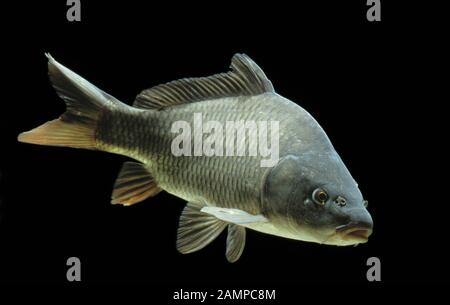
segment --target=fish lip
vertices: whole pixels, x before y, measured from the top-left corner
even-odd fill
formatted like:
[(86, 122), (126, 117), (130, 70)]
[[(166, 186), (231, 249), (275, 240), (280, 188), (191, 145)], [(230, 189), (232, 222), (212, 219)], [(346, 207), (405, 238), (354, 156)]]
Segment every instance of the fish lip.
[(340, 235), (343, 240), (350, 240), (354, 241), (358, 243), (362, 243), (367, 242), (370, 235), (372, 234), (373, 230), (372, 226), (365, 225), (360, 223), (348, 223), (350, 224), (343, 225), (336, 227), (336, 233)]

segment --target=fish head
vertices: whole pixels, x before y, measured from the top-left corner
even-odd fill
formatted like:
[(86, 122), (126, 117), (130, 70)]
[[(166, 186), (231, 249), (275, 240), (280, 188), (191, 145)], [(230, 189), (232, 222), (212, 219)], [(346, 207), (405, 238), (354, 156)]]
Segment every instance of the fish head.
[(297, 239), (325, 244), (345, 246), (367, 242), (372, 232), (373, 224), (372, 218), (367, 209), (367, 201), (363, 199), (361, 191), (338, 155), (334, 151), (326, 154), (307, 154), (300, 156), (289, 155), (281, 159), (268, 173), (265, 180), (262, 195), (264, 205), (267, 211), (267, 216), (278, 230), (288, 232), (286, 235)]

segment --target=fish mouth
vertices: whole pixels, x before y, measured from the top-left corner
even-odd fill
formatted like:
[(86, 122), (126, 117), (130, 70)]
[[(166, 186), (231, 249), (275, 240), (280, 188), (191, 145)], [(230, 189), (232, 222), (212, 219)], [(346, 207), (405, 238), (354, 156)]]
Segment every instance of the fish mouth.
[(337, 233), (341, 236), (342, 240), (351, 242), (356, 243), (363, 243), (367, 242), (369, 237), (372, 233), (373, 230), (372, 227), (367, 224), (355, 223), (351, 223), (349, 224), (340, 226), (336, 228), (336, 233)]

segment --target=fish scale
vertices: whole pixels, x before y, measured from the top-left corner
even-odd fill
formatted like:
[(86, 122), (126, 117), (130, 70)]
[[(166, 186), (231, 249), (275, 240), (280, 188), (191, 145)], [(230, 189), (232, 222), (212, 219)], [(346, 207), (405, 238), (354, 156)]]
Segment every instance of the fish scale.
[[(19, 135), (18, 141), (35, 144), (100, 150), (127, 156), (139, 162), (126, 161), (122, 167), (114, 185), (111, 203), (129, 206), (154, 196), (164, 190), (188, 201), (180, 217), (177, 235), (177, 249), (182, 253), (191, 253), (203, 248), (216, 238), (224, 229), (228, 228), (226, 258), (231, 262), (238, 260), (244, 249), (247, 228), (274, 235), (307, 241), (339, 245), (349, 245), (366, 241), (372, 230), (372, 220), (363, 205), (362, 194), (320, 125), (302, 108), (277, 94), (262, 70), (246, 54), (236, 54), (232, 59), (230, 72), (205, 77), (181, 79), (144, 90), (137, 96), (132, 106), (126, 105), (88, 82), (47, 55), (50, 80), (57, 93), (66, 103), (66, 112), (56, 119)], [(228, 122), (253, 122), (259, 129), (259, 121), (267, 123), (267, 144), (271, 145), (271, 120), (279, 123), (279, 147), (269, 147), (271, 161), (276, 161), (272, 167), (262, 167), (261, 160), (269, 158), (261, 156), (260, 145), (257, 156), (249, 156), (253, 139), (259, 140), (259, 130), (239, 129), (244, 138), (228, 139), (224, 130), (224, 156), (174, 156), (170, 146), (178, 134), (170, 131), (174, 122), (184, 121), (190, 124), (192, 131), (191, 140), (206, 139), (210, 136), (193, 127), (194, 114), (201, 114), (203, 123), (210, 121), (220, 122), (226, 130)], [(245, 149), (245, 156), (227, 156), (226, 147), (230, 144)], [(333, 205), (338, 201), (339, 207)]]
[[(187, 121), (192, 127), (194, 113), (201, 113), (204, 121), (217, 121), (225, 125), (225, 121), (269, 121), (271, 117), (271, 110), (275, 111), (279, 97), (275, 95), (268, 95), (264, 97), (252, 97), (256, 101), (251, 101), (241, 98), (229, 98), (197, 103), (188, 104), (183, 106), (154, 113), (134, 110), (127, 113), (119, 112), (105, 118), (109, 122), (99, 136), (103, 150), (125, 154), (146, 164), (148, 168), (160, 186), (165, 190), (189, 201), (201, 200), (202, 203), (215, 206), (241, 209), (253, 213), (261, 213), (260, 196), (260, 187), (263, 170), (260, 166), (261, 156), (251, 157), (222, 157), (218, 156), (206, 157), (198, 157), (174, 156), (170, 150), (171, 144), (176, 134), (170, 132), (172, 124), (176, 121)], [(248, 138), (246, 138), (246, 146), (248, 149)], [(209, 135), (203, 135), (204, 141)], [(210, 184), (214, 184), (217, 188), (212, 188)], [(121, 117), (116, 120), (115, 115)], [(218, 176), (213, 174), (221, 172)], [(182, 175), (187, 172), (187, 176)]]

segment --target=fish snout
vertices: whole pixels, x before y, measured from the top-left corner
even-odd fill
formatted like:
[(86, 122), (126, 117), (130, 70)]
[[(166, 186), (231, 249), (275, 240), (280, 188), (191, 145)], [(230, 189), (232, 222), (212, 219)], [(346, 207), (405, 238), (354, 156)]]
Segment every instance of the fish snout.
[(359, 213), (351, 215), (351, 221), (344, 225), (338, 226), (336, 229), (336, 233), (340, 235), (343, 240), (352, 242), (357, 243), (363, 243), (367, 242), (369, 237), (372, 233), (373, 229), (373, 221), (370, 215), (367, 211), (364, 211)]

